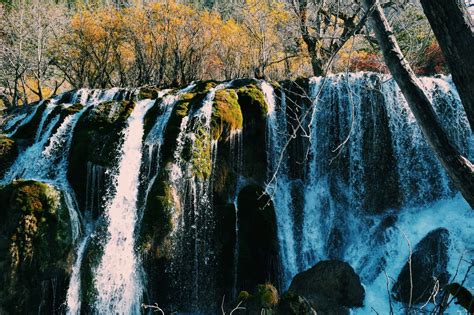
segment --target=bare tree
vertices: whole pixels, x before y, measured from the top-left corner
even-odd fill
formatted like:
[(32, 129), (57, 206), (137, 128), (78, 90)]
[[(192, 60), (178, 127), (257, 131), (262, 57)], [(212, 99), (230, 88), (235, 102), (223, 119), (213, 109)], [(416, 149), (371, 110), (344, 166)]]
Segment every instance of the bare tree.
[(329, 1), (319, 0), (315, 1), (301, 0), (292, 0), (291, 5), (296, 16), (302, 38), (306, 45), (311, 62), (314, 76), (325, 75), (325, 69), (332, 58), (345, 44), (351, 37), (361, 31), (367, 19), (367, 14), (361, 15), (361, 9), (360, 5), (353, 1)]

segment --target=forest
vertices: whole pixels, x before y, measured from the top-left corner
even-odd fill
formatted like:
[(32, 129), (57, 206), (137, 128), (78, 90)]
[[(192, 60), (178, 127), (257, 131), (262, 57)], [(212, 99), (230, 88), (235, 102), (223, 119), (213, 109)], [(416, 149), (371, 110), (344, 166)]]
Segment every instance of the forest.
[(435, 314), (474, 314), (474, 0), (0, 0), (0, 314), (258, 314), (262, 315)]
[[(361, 5), (351, 1), (330, 3), (322, 11), (313, 1), (222, 1), (210, 2), (162, 1), (113, 2), (105, 1), (48, 1), (5, 1), (0, 12), (2, 21), (1, 40), (1, 83), (4, 102), (17, 105), (43, 99), (69, 89), (82, 87), (99, 88), (141, 86), (147, 84), (166, 87), (185, 85), (197, 80), (227, 80), (245, 77), (264, 77), (274, 80), (292, 79), (327, 73), (366, 71), (387, 72), (373, 35), (366, 31)], [(420, 6), (408, 1), (393, 1), (387, 4), (387, 14), (402, 50), (417, 74), (427, 75), (446, 72), (443, 56)]]

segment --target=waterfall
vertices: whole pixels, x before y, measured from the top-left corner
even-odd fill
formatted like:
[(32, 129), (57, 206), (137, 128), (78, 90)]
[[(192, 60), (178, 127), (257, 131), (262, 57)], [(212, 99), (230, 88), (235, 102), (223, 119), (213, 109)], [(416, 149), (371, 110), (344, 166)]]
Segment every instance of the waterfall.
[[(360, 73), (310, 79), (310, 86), (313, 103), (313, 114), (311, 130), (309, 166), (305, 194), (302, 248), (298, 256), (303, 262), (297, 271), (306, 270), (320, 260), (334, 258), (348, 261), (360, 275), (367, 294), (364, 308), (355, 310), (357, 314), (371, 313), (371, 308), (382, 314), (389, 313), (387, 285), (391, 288), (393, 281), (387, 280), (383, 272), (391, 279), (396, 279), (407, 259), (409, 252), (407, 242), (414, 246), (430, 231), (443, 226), (450, 231), (452, 245), (450, 249), (448, 270), (453, 277), (461, 256), (469, 247), (474, 219), (472, 212), (460, 196), (455, 194), (446, 173), (429, 148), (403, 96), (394, 81), (389, 77)], [(443, 125), (456, 146), (465, 154), (473, 156), (472, 145), (474, 141), (460, 101), (448, 77), (421, 79), (436, 110), (443, 118)], [(381, 194), (393, 189), (400, 196), (400, 200), (392, 203), (397, 209), (388, 209), (381, 213), (364, 213), (364, 206), (375, 192), (369, 190), (378, 185), (377, 181), (384, 183), (376, 193)], [(384, 219), (391, 215), (398, 217), (393, 226), (384, 227)], [(386, 129), (379, 127), (375, 140), (370, 136), (374, 127), (386, 125)], [(387, 193), (383, 202), (390, 204), (391, 196)], [(393, 176), (389, 172), (393, 172), (395, 184), (385, 179)], [(367, 175), (375, 172), (376, 176), (369, 181)], [(384, 164), (389, 164), (391, 169), (381, 170)], [(464, 274), (467, 268), (465, 263), (459, 274)], [(383, 237), (377, 236), (382, 227)], [(336, 149), (342, 144), (341, 154)]]
[[(158, 302), (167, 312), (216, 313), (224, 293), (228, 302), (238, 295), (237, 289), (252, 291), (254, 284), (242, 275), (247, 271), (265, 274), (283, 294), (296, 274), (312, 267), (321, 260), (336, 259), (348, 262), (359, 275), (366, 291), (365, 307), (353, 310), (353, 314), (389, 313), (389, 292), (409, 256), (408, 242), (413, 247), (433, 229), (446, 228), (450, 234), (448, 271), (457, 283), (469, 267), (460, 258), (471, 259), (474, 216), (432, 152), (396, 83), (387, 74), (353, 73), (311, 78), (301, 86), (303, 95), (295, 95), (290, 83), (284, 82), (278, 87), (267, 82), (238, 80), (219, 84), (209, 90), (209, 85), (193, 84), (181, 90), (152, 91), (157, 100), (139, 100), (127, 120), (110, 123), (125, 110), (119, 102), (138, 95), (138, 90), (111, 89), (107, 90), (80, 89), (40, 103), (1, 122), (5, 133), (18, 143), (19, 154), (0, 182), (6, 185), (19, 178), (36, 180), (54, 185), (62, 192), (63, 202), (69, 213), (75, 258), (69, 265), (71, 275), (65, 301), (68, 315), (89, 311), (101, 314), (140, 314), (142, 299), (151, 304)], [(452, 80), (448, 75), (420, 79), (449, 137), (460, 152), (472, 159), (474, 155), (474, 138)], [(121, 131), (115, 164), (101, 162), (104, 156), (82, 163), (84, 174), (74, 183), (68, 181), (70, 151), (77, 152), (72, 136), (90, 110), (95, 123)], [(216, 93), (223, 89), (233, 89), (238, 98), (245, 128), (225, 131), (217, 141), (212, 134), (216, 115), (234, 114), (215, 111)], [(255, 187), (270, 197), (275, 213), (261, 219), (253, 211), (253, 199), (246, 210), (242, 189)], [(249, 230), (268, 233), (268, 248), (244, 234)], [(38, 126), (29, 139), (18, 139), (30, 122)], [(297, 119), (302, 125), (302, 139), (291, 137)], [(150, 207), (145, 203), (152, 198), (164, 199), (165, 206)], [(261, 115), (256, 99), (261, 103), (262, 95), (267, 107), (267, 115)], [(144, 246), (138, 248), (136, 237), (138, 230), (145, 235)], [(470, 275), (465, 282), (470, 288), (474, 282), (474, 276)], [(254, 251), (271, 258), (254, 257)], [(73, 113), (78, 102), (84, 107)], [(453, 304), (449, 310), (454, 313), (458, 309)], [(404, 306), (394, 301), (396, 309)]]
[[(214, 100), (216, 92), (229, 86), (233, 83), (232, 82), (220, 84), (209, 90), (203, 100), (200, 107), (191, 110), (189, 115), (183, 118), (180, 125), (180, 130), (176, 142), (176, 148), (173, 155), (173, 163), (170, 168), (170, 183), (179, 195), (181, 208), (186, 210), (176, 216), (176, 228), (173, 232), (176, 252), (174, 256), (171, 268), (176, 276), (176, 283), (181, 284), (183, 292), (179, 292), (180, 296), (189, 299), (190, 310), (197, 311), (202, 307), (211, 308), (210, 303), (216, 303), (211, 294), (215, 294), (213, 269), (215, 262), (215, 255), (213, 249), (212, 233), (214, 228), (214, 221), (212, 193), (212, 173), (217, 152), (217, 143), (211, 139), (210, 128)], [(207, 177), (195, 174), (194, 163), (200, 165), (209, 163), (211, 175)], [(189, 163), (183, 159), (183, 152), (186, 146), (190, 146), (192, 151)]]
[(238, 270), (238, 264), (240, 252), (239, 251), (240, 244), (239, 239), (239, 221), (238, 202), (238, 198), (240, 191), (244, 185), (246, 179), (241, 175), (243, 170), (244, 165), (243, 158), (244, 151), (243, 150), (243, 129), (232, 132), (230, 136), (230, 156), (236, 157), (236, 160), (233, 160), (233, 167), (236, 173), (239, 174), (235, 188), (234, 197), (232, 201), (235, 211), (235, 220), (234, 224), (235, 228), (234, 234), (235, 240), (233, 256), (234, 261), (233, 266), (233, 273), (232, 296), (237, 296), (238, 292), (237, 293)]
[(107, 229), (108, 235), (101, 260), (94, 275), (94, 284), (98, 293), (95, 308), (99, 313), (140, 314), (141, 291), (140, 278), (137, 272), (137, 260), (134, 247), (134, 232), (137, 219), (137, 201), (139, 181), (139, 173), (142, 155), (143, 119), (149, 108), (154, 104), (155, 100), (144, 100), (138, 102), (127, 122), (127, 126), (124, 131), (124, 139), (121, 156), (116, 175), (113, 180), (116, 192), (107, 202), (105, 211), (108, 223)]
[(267, 125), (267, 161), (268, 167), (267, 172), (268, 184), (266, 187), (267, 194), (271, 196), (277, 220), (277, 227), (283, 273), (282, 278), (282, 287), (286, 289), (289, 285), (293, 275), (297, 272), (295, 245), (295, 237), (293, 231), (293, 218), (291, 214), (292, 204), (290, 193), (291, 189), (289, 181), (287, 177), (287, 157), (285, 154), (285, 149), (287, 142), (287, 136), (286, 103), (284, 90), (280, 102), (280, 108), (276, 108), (277, 104), (273, 88), (268, 82), (262, 82), (261, 86), (263, 91), (268, 108)]
[(12, 131), (7, 134), (8, 137), (12, 137), (17, 132), (19, 128), (29, 123), (33, 119), (37, 112), (39, 107), (41, 107), (41, 105), (45, 102), (40, 102), (40, 103), (36, 105), (32, 111), (28, 114), (26, 115), (24, 114), (19, 116), (19, 118), (13, 119), (10, 123), (6, 125), (4, 129), (7, 131), (12, 128), (15, 127)]

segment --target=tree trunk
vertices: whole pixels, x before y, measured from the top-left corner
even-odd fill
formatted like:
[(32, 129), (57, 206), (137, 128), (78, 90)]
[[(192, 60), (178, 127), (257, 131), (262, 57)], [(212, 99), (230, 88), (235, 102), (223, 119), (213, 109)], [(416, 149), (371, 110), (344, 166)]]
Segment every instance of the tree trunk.
[(473, 86), (474, 80), (474, 24), (464, 3), (464, 0), (421, 0), (422, 6), (440, 46), (449, 68), (466, 112), (472, 131), (474, 131), (474, 90)]
[(370, 16), (370, 22), (383, 54), (386, 64), (401, 90), (423, 133), (427, 141), (446, 170), (452, 180), (472, 208), (474, 209), (474, 167), (472, 163), (459, 153), (455, 147), (451, 144), (439, 121), (437, 116), (417, 77), (404, 57), (400, 49), (382, 8), (378, 0), (363, 0), (365, 10), (373, 10)]
[(321, 57), (319, 53), (317, 52), (316, 47), (309, 47), (309, 44), (308, 46), (308, 51), (311, 59), (311, 63), (314, 77), (315, 76), (321, 76), (325, 75), (325, 71), (322, 58)]

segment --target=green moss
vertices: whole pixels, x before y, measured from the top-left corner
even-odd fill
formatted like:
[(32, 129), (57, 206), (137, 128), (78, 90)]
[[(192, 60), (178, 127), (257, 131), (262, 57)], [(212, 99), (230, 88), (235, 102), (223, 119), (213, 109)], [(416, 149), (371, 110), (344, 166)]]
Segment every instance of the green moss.
[(279, 298), (277, 289), (270, 283), (265, 283), (267, 284), (261, 284), (257, 286), (257, 292), (256, 296), (259, 302), (261, 307), (267, 309), (271, 309), (273, 308), (278, 304)]
[(4, 240), (0, 247), (0, 277), (2, 284), (0, 291), (0, 304), (13, 313), (31, 313), (41, 302), (41, 292), (44, 281), (48, 282), (54, 278), (64, 282), (70, 269), (72, 248), (70, 220), (63, 196), (54, 187), (40, 182), (19, 180), (0, 188), (0, 203), (2, 207), (0, 214), (0, 239)]
[(214, 140), (220, 139), (224, 132), (229, 136), (231, 131), (243, 128), (243, 117), (238, 100), (237, 93), (233, 90), (220, 90), (215, 93), (214, 104), (211, 121), (211, 133)]
[(16, 142), (12, 139), (2, 135), (0, 135), (0, 179), (10, 167), (18, 155), (18, 148)]
[(239, 302), (242, 301), (244, 301), (250, 298), (251, 296), (249, 292), (247, 291), (241, 291), (238, 296), (238, 298), (237, 298)]
[(151, 86), (146, 86), (148, 87), (141, 87), (139, 92), (138, 97), (139, 100), (146, 99), (157, 99), (159, 94), (159, 88)]
[(46, 184), (32, 181), (19, 181), (15, 183), (15, 191), (14, 196), (10, 202), (10, 206), (13, 211), (20, 211), (26, 214), (33, 214), (42, 213), (55, 214), (56, 211), (59, 205), (58, 195), (56, 191)]
[(193, 175), (201, 179), (207, 179), (211, 174), (212, 169), (211, 150), (211, 139), (209, 134), (207, 130), (202, 127), (198, 127), (194, 134), (194, 141), (188, 145), (190, 145), (192, 150), (191, 153), (192, 171)]
[(246, 111), (255, 113), (259, 115), (263, 118), (265, 118), (268, 112), (268, 106), (265, 101), (264, 93), (255, 85), (251, 84), (240, 88), (237, 91), (239, 103), (242, 109), (242, 111)]
[(202, 81), (198, 82), (191, 92), (194, 93), (208, 94), (206, 93), (209, 92), (209, 90), (217, 86), (217, 81), (209, 80), (207, 81)]
[(172, 215), (173, 211), (178, 211), (173, 195), (173, 189), (168, 180), (168, 177), (165, 170), (163, 170), (155, 182), (148, 196), (147, 202), (140, 231), (140, 250), (146, 254), (152, 254), (155, 258), (166, 257), (169, 253), (169, 248), (167, 247), (166, 240), (173, 228)]

